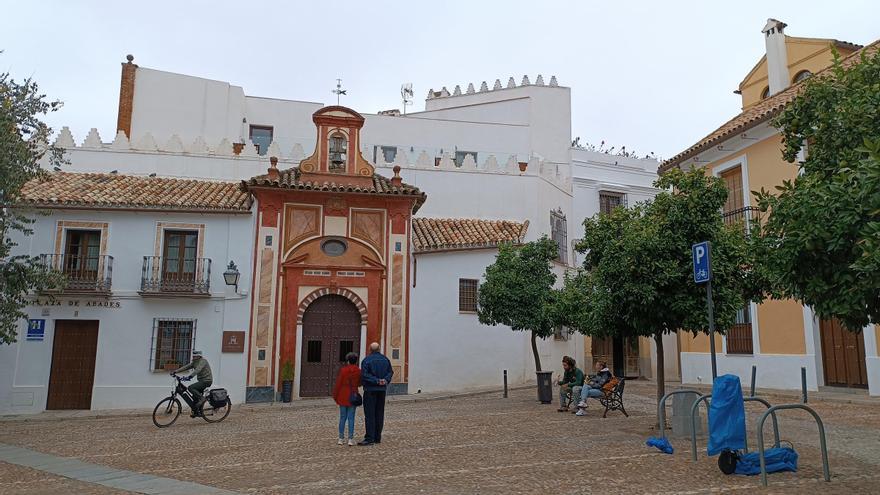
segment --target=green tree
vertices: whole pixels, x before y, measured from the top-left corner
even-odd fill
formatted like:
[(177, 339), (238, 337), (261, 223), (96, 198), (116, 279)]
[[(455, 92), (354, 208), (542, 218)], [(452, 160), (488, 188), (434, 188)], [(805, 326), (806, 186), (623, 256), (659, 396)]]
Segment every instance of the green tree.
[(552, 260), (556, 258), (557, 248), (556, 243), (545, 236), (540, 239), (520, 246), (505, 244), (500, 246), (495, 262), (486, 268), (484, 282), (480, 285), (478, 293), (478, 316), (480, 323), (487, 325), (505, 325), (516, 331), (529, 331), (531, 335), (531, 345), (535, 361), (536, 372), (542, 370), (537, 344), (537, 338), (543, 339), (552, 336), (558, 324), (556, 303), (557, 295), (554, 285), (556, 277), (552, 270)]
[(880, 175), (878, 171), (878, 146), (880, 142), (880, 52), (876, 50), (870, 55), (864, 53), (847, 67), (836, 57), (830, 74), (814, 76), (806, 81), (800, 94), (787, 106), (774, 123), (781, 131), (784, 145), (783, 158), (794, 163), (806, 142), (805, 159), (798, 164), (800, 174), (792, 180), (787, 180), (773, 192), (762, 190), (756, 195), (761, 209), (770, 213), (762, 226), (764, 272), (777, 291), (776, 296), (795, 298), (810, 306), (823, 318), (838, 318), (849, 330), (858, 331), (871, 322), (880, 322)]
[(0, 78), (0, 343), (9, 344), (16, 341), (18, 321), (27, 316), (22, 310), (27, 303), (26, 297), (31, 291), (40, 290), (58, 282), (57, 276), (42, 266), (37, 258), (11, 254), (16, 244), (11, 236), (15, 231), (27, 236), (32, 233), (28, 226), (34, 222), (24, 212), (14, 207), (24, 183), (42, 175), (38, 162), (47, 155), (50, 165), (58, 166), (63, 162), (62, 150), (47, 145), (52, 130), (40, 119), (45, 115), (58, 109), (61, 103), (46, 101), (45, 95), (39, 93), (37, 84), (29, 79), (19, 83), (15, 82), (8, 73), (1, 73)]
[(753, 275), (749, 244), (742, 224), (724, 225), (720, 212), (728, 193), (721, 179), (706, 176), (701, 169), (687, 173), (673, 169), (654, 184), (663, 190), (653, 200), (628, 208), (618, 207), (610, 214), (601, 214), (584, 221), (585, 235), (575, 248), (585, 255), (584, 266), (576, 276), (567, 278), (560, 300), (568, 317), (565, 323), (583, 333), (598, 337), (653, 337), (657, 353), (657, 400), (666, 393), (662, 335), (680, 330), (709, 333), (704, 286), (693, 283), (691, 249), (694, 243), (709, 240), (712, 244), (713, 295), (716, 327), (722, 333), (733, 325), (737, 311), (743, 308), (747, 301), (760, 296), (760, 286)]

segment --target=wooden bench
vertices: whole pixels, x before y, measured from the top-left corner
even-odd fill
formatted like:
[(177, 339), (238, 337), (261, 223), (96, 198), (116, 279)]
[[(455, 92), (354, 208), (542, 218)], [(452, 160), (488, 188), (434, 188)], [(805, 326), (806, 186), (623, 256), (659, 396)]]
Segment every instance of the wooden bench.
[(603, 388), (604, 397), (598, 399), (601, 404), (605, 407), (605, 410), (602, 417), (605, 418), (608, 411), (620, 410), (627, 418), (628, 414), (625, 409), (623, 401), (623, 397), (625, 385), (625, 378), (613, 378), (618, 382), (612, 386), (610, 390)]

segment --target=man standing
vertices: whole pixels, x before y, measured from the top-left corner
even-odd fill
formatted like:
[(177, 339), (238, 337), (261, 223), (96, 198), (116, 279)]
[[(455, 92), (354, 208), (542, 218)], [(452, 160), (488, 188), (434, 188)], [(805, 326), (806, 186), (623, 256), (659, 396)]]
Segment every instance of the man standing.
[(193, 409), (193, 415), (196, 415), (201, 409), (207, 398), (203, 394), (204, 390), (212, 384), (212, 375), (211, 368), (208, 362), (202, 355), (202, 351), (193, 351), (192, 362), (171, 372), (173, 374), (181, 373), (188, 370), (194, 370), (188, 378), (196, 377), (198, 380), (187, 388), (192, 395), (195, 401), (195, 406)]
[(361, 446), (367, 446), (380, 442), (384, 423), (384, 411), (387, 387), (393, 377), (393, 370), (387, 357), (379, 352), (379, 343), (371, 343), (370, 348), (370, 355), (363, 360), (361, 366), (361, 381), (364, 391), (363, 403), (366, 431), (364, 440), (357, 444)]

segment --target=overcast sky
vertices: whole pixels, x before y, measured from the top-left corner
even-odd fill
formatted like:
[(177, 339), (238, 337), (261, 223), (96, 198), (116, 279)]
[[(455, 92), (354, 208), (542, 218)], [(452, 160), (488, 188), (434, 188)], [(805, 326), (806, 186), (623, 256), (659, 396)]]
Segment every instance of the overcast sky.
[(572, 87), (572, 137), (669, 157), (689, 146), (740, 111), (740, 97), (731, 93), (765, 51), (761, 29), (769, 16), (786, 22), (791, 36), (835, 38), (865, 45), (880, 37), (880, 1), (616, 1), (545, 2), (493, 1), (329, 1), (308, 3), (248, 1), (48, 2), (1, 0), (0, 71), (10, 71), (17, 80), (32, 75), (48, 95), (66, 102), (62, 110), (48, 119), (54, 128), (69, 125), (79, 143), (91, 127), (97, 127), (106, 142), (114, 138), (121, 63), (130, 52), (140, 66), (226, 81), (243, 87), (247, 95), (335, 103), (331, 90), (339, 76), (348, 92), (342, 103), (364, 113), (400, 107), (399, 85), (411, 81), (416, 95), (415, 110), (422, 110), (428, 88), (463, 86), (516, 78), (557, 75), (560, 85)]

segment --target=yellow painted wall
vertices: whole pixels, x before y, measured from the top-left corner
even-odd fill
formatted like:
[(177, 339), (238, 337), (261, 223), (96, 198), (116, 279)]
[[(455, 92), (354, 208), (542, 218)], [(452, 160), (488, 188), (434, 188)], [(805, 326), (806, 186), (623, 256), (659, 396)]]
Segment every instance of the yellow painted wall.
[(880, 325), (875, 325), (875, 330), (876, 338), (875, 342), (878, 344), (875, 346), (876, 350), (876, 356), (880, 357)]
[[(786, 47), (789, 70), (789, 81), (793, 80), (794, 76), (802, 70), (808, 70), (814, 74), (831, 65), (833, 58), (831, 47), (833, 46), (833, 40), (791, 37), (786, 36)], [(753, 105), (761, 100), (761, 94), (768, 85), (766, 57), (762, 57), (759, 62), (740, 84), (739, 89), (742, 94), (742, 104), (744, 109)], [(848, 55), (854, 51), (838, 47), (841, 57)]]
[(806, 348), (803, 320), (803, 306), (796, 301), (789, 299), (787, 300), (769, 300), (758, 306), (758, 318), (760, 349), (761, 354), (805, 354)]
[[(680, 352), (685, 352), (710, 353), (710, 341), (708, 335), (703, 333), (698, 333), (695, 338), (692, 332), (683, 331), (679, 331), (679, 344)], [(716, 353), (722, 353), (722, 337), (720, 334), (716, 334)]]
[(779, 133), (773, 136), (758, 142), (744, 149), (739, 153), (709, 164), (709, 170), (713, 170), (718, 167), (745, 157), (748, 167), (749, 204), (754, 206), (756, 202), (751, 192), (760, 190), (762, 188), (773, 191), (774, 187), (789, 179), (796, 177), (798, 170), (796, 165), (782, 160), (782, 141)]

